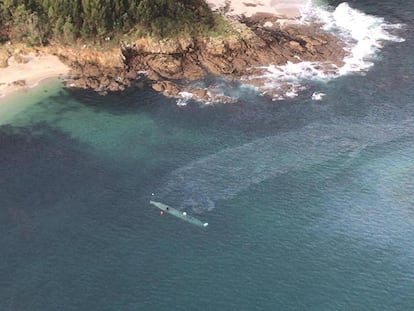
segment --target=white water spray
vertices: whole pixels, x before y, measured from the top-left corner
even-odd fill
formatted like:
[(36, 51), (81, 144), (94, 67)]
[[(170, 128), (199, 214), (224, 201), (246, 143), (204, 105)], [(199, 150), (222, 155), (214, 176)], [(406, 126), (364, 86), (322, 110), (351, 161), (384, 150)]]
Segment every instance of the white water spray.
[(302, 13), (301, 23), (321, 23), (323, 29), (336, 35), (344, 42), (345, 46), (346, 55), (344, 59), (344, 64), (341, 68), (329, 63), (311, 62), (288, 63), (282, 66), (275, 66), (261, 67), (267, 71), (262, 75), (251, 77), (253, 79), (264, 79), (263, 89), (274, 90), (279, 91), (284, 90), (282, 97), (291, 97), (298, 94), (303, 80), (317, 80), (326, 81), (343, 75), (350, 74), (363, 73), (373, 66), (374, 62), (386, 41), (395, 42), (403, 42), (404, 39), (393, 34), (392, 32), (402, 27), (402, 24), (392, 24), (388, 23), (382, 18), (366, 14), (356, 9), (351, 8), (348, 3), (345, 2), (340, 4), (333, 10), (329, 8), (315, 5), (308, 5)]

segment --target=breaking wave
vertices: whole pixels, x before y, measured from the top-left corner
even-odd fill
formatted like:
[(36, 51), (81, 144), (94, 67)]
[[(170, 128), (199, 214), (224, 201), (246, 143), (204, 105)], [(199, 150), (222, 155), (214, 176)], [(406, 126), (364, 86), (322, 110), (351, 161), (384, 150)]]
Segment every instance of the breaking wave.
[(366, 14), (356, 9), (351, 8), (348, 3), (345, 2), (338, 5), (338, 7), (332, 12), (319, 8), (310, 8), (309, 17), (317, 19), (324, 24), (323, 29), (331, 31), (340, 36), (346, 44), (347, 55), (344, 59), (345, 65), (339, 68), (339, 75), (356, 72), (363, 72), (373, 66), (373, 61), (383, 46), (383, 41), (402, 42), (405, 40), (393, 34), (393, 30), (399, 29), (403, 26), (400, 24), (392, 24), (388, 23), (382, 18)]
[(301, 81), (308, 80), (320, 80), (324, 81), (344, 75), (352, 73), (363, 73), (373, 66), (373, 62), (383, 46), (385, 41), (398, 42), (404, 41), (404, 39), (394, 34), (394, 31), (401, 28), (402, 24), (392, 24), (387, 22), (382, 18), (367, 14), (359, 10), (353, 8), (346, 2), (340, 4), (334, 9), (327, 7), (313, 5), (307, 6), (306, 11), (303, 12), (302, 23), (317, 23), (321, 24), (323, 29), (328, 31), (334, 34), (344, 42), (346, 54), (343, 67), (338, 67), (333, 64), (317, 62), (303, 62), (293, 63), (289, 62), (285, 65), (281, 66), (275, 66), (261, 67), (267, 71), (262, 75), (253, 77), (265, 80), (263, 89), (271, 91), (275, 91), (281, 96), (276, 96), (275, 99), (282, 99), (288, 97), (294, 97), (304, 88)]
[[(357, 9), (352, 8), (347, 2), (343, 2), (335, 8), (325, 5), (312, 3), (310, 0), (303, 11), (300, 23), (307, 24), (319, 24), (325, 30), (333, 34), (344, 42), (345, 56), (341, 67), (329, 62), (321, 62), (301, 61), (300, 56), (295, 56), (300, 62), (292, 62), (279, 66), (274, 65), (259, 67), (261, 73), (243, 77), (242, 82), (251, 80), (260, 81), (258, 91), (271, 97), (275, 100), (281, 100), (296, 97), (302, 91), (306, 89), (306, 81), (327, 81), (348, 74), (363, 74), (371, 68), (383, 47), (385, 42), (403, 42), (404, 39), (395, 34), (403, 25), (388, 23), (384, 18), (367, 14)], [(191, 93), (184, 92), (177, 101), (177, 105), (184, 106), (193, 98)], [(216, 88), (215, 92), (226, 94), (232, 90), (227, 84), (225, 86)]]

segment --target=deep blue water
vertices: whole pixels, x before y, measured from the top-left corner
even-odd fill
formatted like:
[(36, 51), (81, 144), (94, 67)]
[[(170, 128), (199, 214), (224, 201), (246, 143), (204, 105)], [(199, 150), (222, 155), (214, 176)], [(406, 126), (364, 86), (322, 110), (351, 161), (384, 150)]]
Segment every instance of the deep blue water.
[[(407, 40), (402, 43), (386, 43), (372, 69), (364, 75), (345, 76), (326, 83), (314, 82), (295, 99), (276, 102), (242, 88), (239, 103), (205, 107), (196, 103), (180, 108), (174, 102), (148, 90), (132, 90), (103, 97), (82, 91), (60, 90), (24, 98), (32, 104), (2, 122), (0, 133), (0, 310), (319, 310), (414, 310), (414, 59), (414, 8), (405, 1), (350, 1), (351, 6), (406, 26), (398, 33)], [(162, 216), (148, 204), (152, 193), (163, 202), (182, 208), (195, 201), (212, 202), (215, 208), (202, 210), (197, 216), (211, 224), (204, 230), (168, 216)], [(327, 94), (322, 101), (312, 101), (309, 96), (316, 90)]]

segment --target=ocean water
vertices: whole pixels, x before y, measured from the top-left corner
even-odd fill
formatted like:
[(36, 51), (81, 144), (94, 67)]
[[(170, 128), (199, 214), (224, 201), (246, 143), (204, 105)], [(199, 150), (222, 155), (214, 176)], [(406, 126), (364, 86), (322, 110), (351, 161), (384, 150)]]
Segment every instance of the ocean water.
[[(201, 310), (414, 310), (414, 57), (414, 7), (403, 1), (351, 1), (339, 10), (351, 12), (386, 31), (387, 38), (360, 41), (366, 49), (360, 61), (361, 70), (331, 79), (295, 79), (304, 88), (294, 97), (276, 102), (245, 87), (231, 89), (239, 98), (238, 103), (205, 105), (190, 101), (184, 107), (149, 90), (132, 89), (103, 97), (89, 92), (62, 89), (58, 81), (48, 82), (0, 106), (0, 310), (10, 311), (23, 310)], [(209, 223), (207, 228), (199, 228), (168, 215), (162, 215), (148, 203), (153, 198), (187, 212)], [(331, 16), (339, 3), (331, 1)], [(345, 36), (351, 32), (343, 29), (336, 30)]]

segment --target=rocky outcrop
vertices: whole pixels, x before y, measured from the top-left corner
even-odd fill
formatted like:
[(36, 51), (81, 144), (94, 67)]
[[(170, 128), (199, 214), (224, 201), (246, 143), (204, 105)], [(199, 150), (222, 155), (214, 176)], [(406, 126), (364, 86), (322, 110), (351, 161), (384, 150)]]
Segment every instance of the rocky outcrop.
[[(288, 62), (296, 63), (302, 61), (321, 61), (340, 66), (344, 56), (344, 52), (340, 42), (333, 36), (321, 30), (315, 25), (300, 25), (290, 24), (282, 28), (267, 20), (263, 25), (263, 17), (240, 20), (230, 20), (232, 31), (225, 36), (209, 37), (179, 38), (160, 40), (152, 38), (141, 38), (133, 42), (121, 43), (120, 48), (103, 51), (89, 49), (85, 46), (80, 48), (64, 48), (54, 47), (53, 53), (61, 57), (72, 69), (71, 75), (67, 82), (68, 86), (90, 88), (102, 93), (109, 91), (122, 90), (130, 85), (130, 81), (143, 72), (152, 85), (153, 89), (171, 97), (180, 97), (183, 91), (193, 93), (196, 98), (204, 101), (214, 99), (211, 91), (193, 87), (190, 82), (201, 79), (207, 75), (215, 75), (224, 77), (231, 80), (240, 80), (247, 75), (260, 74), (261, 68), (268, 65), (282, 65)], [(248, 83), (258, 86), (260, 81), (253, 79), (243, 83)], [(273, 27), (264, 27), (265, 24)]]
[(234, 102), (236, 99), (218, 93), (214, 93), (213, 91), (206, 88), (198, 88), (191, 86), (183, 84), (179, 84), (169, 81), (163, 80), (165, 81), (159, 81), (152, 84), (152, 88), (156, 91), (161, 93), (165, 96), (179, 99), (188, 97), (195, 100), (207, 103), (208, 102), (216, 102), (227, 103)]
[(26, 80), (22, 79), (21, 80), (17, 80), (12, 82), (11, 84), (14, 86), (21, 87), (26, 86)]
[[(188, 91), (189, 86), (185, 87), (185, 83), (200, 79), (209, 74), (221, 76), (233, 80), (258, 72), (260, 67), (271, 65), (282, 65), (288, 62), (297, 63), (302, 61), (325, 62), (338, 66), (342, 64), (344, 52), (341, 42), (331, 35), (323, 31), (316, 25), (306, 25), (290, 24), (282, 29), (275, 27), (271, 28), (265, 27), (251, 19), (240, 21), (232, 20), (231, 24), (234, 31), (226, 36), (176, 39), (157, 41), (150, 38), (141, 39), (131, 43), (120, 45), (126, 66), (130, 71), (145, 72), (148, 78), (156, 82), (154, 89), (158, 90), (167, 96), (175, 96), (181, 90)], [(182, 86), (171, 87), (171, 80), (178, 80)], [(250, 84), (257, 85), (261, 83), (252, 79)]]
[(113, 49), (102, 51), (84, 46), (78, 48), (72, 47), (52, 46), (48, 51), (60, 57), (62, 61), (71, 67), (71, 71), (69, 76), (65, 82), (67, 86), (89, 89), (92, 89), (104, 95), (109, 91), (116, 91), (123, 90), (130, 85), (130, 80), (136, 77), (135, 72), (132, 76), (126, 69), (121, 55), (119, 49)]

